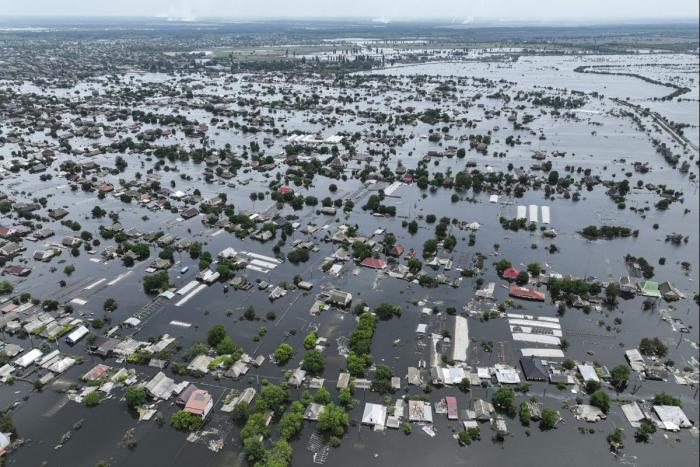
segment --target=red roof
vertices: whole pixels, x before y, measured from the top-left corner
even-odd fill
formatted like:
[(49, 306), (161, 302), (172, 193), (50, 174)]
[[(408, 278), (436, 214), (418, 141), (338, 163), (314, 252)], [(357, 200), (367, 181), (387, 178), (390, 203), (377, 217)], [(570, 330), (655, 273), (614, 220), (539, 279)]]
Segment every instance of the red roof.
[(99, 191), (104, 192), (109, 192), (113, 191), (114, 188), (112, 184), (108, 183), (104, 182), (106, 183), (102, 183), (99, 187)]
[(207, 391), (199, 389), (195, 389), (190, 396), (187, 402), (184, 410), (193, 414), (201, 416), (206, 416), (208, 410), (207, 406), (211, 403), (211, 397)]
[(455, 397), (451, 396), (450, 396), (445, 397), (445, 398), (447, 405), (448, 415), (448, 419), (458, 419), (458, 412), (457, 401)]
[(402, 255), (404, 251), (404, 247), (400, 244), (395, 244), (393, 248), (392, 249), (391, 254), (394, 256), (400, 256)]
[(379, 269), (383, 269), (386, 265), (384, 260), (376, 258), (368, 257), (364, 259), (363, 259), (361, 263), (361, 265), (369, 268)]
[(281, 193), (284, 194), (289, 193), (293, 193), (294, 191), (293, 189), (287, 186), (282, 186), (277, 190)]
[(521, 298), (529, 300), (544, 301), (545, 299), (545, 293), (533, 288), (520, 287), (515, 285), (511, 285), (509, 289), (509, 295), (517, 298)]
[(406, 174), (402, 177), (402, 181), (405, 183), (412, 183), (413, 179), (413, 176), (410, 174)]
[(505, 269), (502, 274), (502, 277), (509, 280), (513, 280), (516, 279), (520, 271), (517, 269), (513, 267), (508, 267), (510, 268)]

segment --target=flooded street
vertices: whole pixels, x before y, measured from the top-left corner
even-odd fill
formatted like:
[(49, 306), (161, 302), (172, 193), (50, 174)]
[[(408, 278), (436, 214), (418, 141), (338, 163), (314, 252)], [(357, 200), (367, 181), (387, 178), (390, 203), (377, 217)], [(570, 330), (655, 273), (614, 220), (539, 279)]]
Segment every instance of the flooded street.
[[(486, 36), (468, 49), (460, 42), (402, 43), (403, 31), (389, 28), (376, 43), (362, 44), (331, 28), (313, 34), (289, 27), (284, 47), (261, 39), (270, 25), (241, 26), (247, 49), (185, 27), (177, 34), (159, 23), (140, 40), (125, 39), (126, 49), (106, 44), (113, 32), (101, 31), (73, 43), (71, 28), (56, 25), (55, 36), (7, 35), (0, 61), (14, 66), (0, 73), (0, 247), (2, 262), (0, 404), (16, 428), (4, 460), (8, 466), (191, 465), (499, 465), (518, 458), (522, 465), (692, 465), (698, 457), (698, 254), (700, 247), (698, 180), (700, 65), (693, 37), (672, 49), (597, 50), (565, 41), (514, 48)], [(556, 410), (555, 427), (522, 420), (521, 403)], [(313, 404), (323, 413), (337, 407), (348, 419), (338, 431), (324, 427)], [(681, 407), (690, 425), (670, 426), (654, 407)], [(430, 424), (403, 410), (409, 401), (429, 402)], [(596, 422), (576, 418), (576, 407), (602, 409)], [(645, 443), (637, 432), (641, 418), (654, 424), (655, 431)], [(526, 360), (543, 366), (543, 378), (526, 378)], [(622, 407), (636, 402), (646, 416), (631, 421)], [(276, 385), (286, 394), (279, 406), (263, 393)], [(367, 337), (356, 331), (368, 314), (377, 322)], [(193, 388), (204, 391), (207, 409), (194, 408)], [(511, 411), (497, 404), (504, 387), (512, 394)], [(211, 23), (216, 34), (233, 35), (233, 26)], [(36, 64), (16, 58), (22, 50), (35, 50)], [(57, 76), (51, 56), (58, 51), (65, 72)], [(486, 400), (497, 405), (483, 418), (476, 409)], [(639, 349), (645, 363), (637, 367), (626, 352)], [(290, 435), (296, 401), (304, 416)], [(625, 431), (624, 447), (608, 437), (619, 428)], [(347, 377), (354, 388), (347, 402), (340, 381)], [(597, 407), (593, 395), (603, 392), (610, 407)], [(255, 389), (253, 399), (233, 404), (249, 387)], [(281, 343), (291, 346), (291, 356), (279, 362)], [(610, 375), (620, 366), (629, 375), (620, 382)], [(143, 400), (130, 404), (130, 390), (143, 391)], [(196, 427), (177, 427), (179, 413)], [(365, 412), (384, 409), (381, 423)], [(471, 425), (481, 437), (463, 441)], [(451, 397), (459, 414), (448, 418)], [(113, 64), (98, 58), (114, 52)], [(392, 379), (378, 377), (387, 367)], [(358, 351), (365, 339), (370, 352)]]

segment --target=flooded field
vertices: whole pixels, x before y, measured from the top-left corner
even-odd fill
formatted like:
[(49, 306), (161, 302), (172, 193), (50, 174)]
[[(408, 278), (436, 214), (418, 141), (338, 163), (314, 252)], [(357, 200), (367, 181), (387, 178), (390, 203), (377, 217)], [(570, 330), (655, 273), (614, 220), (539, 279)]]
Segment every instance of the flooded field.
[[(496, 465), (517, 458), (525, 465), (649, 465), (688, 466), (698, 458), (698, 180), (698, 54), (694, 53), (541, 54), (505, 47), (482, 49), (418, 64), (408, 61), (340, 74), (251, 70), (233, 73), (221, 64), (158, 72), (124, 66), (120, 72), (76, 74), (69, 82), (31, 79), (22, 70), (0, 74), (0, 227), (3, 268), (1, 404), (16, 427), (6, 465), (249, 465)], [(522, 404), (555, 412), (553, 426), (523, 419)], [(398, 403), (429, 402), (430, 423), (394, 407)], [(690, 424), (670, 425), (658, 407), (679, 407)], [(190, 396), (180, 401), (192, 386), (204, 391), (209, 406), (202, 415)], [(374, 48), (382, 45), (335, 34), (328, 42)], [(370, 314), (373, 324), (364, 354), (357, 329)], [(631, 422), (622, 407), (636, 404), (645, 416)], [(527, 378), (525, 367), (536, 360), (543, 378)], [(655, 428), (645, 441), (638, 431), (641, 418)], [(248, 388), (256, 389), (254, 399), (231, 405)], [(585, 421), (577, 410), (593, 410), (601, 420)], [(496, 403), (485, 416), (478, 415), (484, 401)], [(282, 401), (273, 401), (273, 386), (285, 393)], [(366, 413), (384, 408), (381, 422)], [(347, 376), (353, 391), (338, 389)], [(292, 346), (285, 362), (280, 344)], [(333, 424), (322, 418), (338, 408)], [(624, 441), (608, 436), (623, 429)], [(176, 426), (179, 416), (193, 427)], [(307, 55), (328, 60), (328, 52)]]

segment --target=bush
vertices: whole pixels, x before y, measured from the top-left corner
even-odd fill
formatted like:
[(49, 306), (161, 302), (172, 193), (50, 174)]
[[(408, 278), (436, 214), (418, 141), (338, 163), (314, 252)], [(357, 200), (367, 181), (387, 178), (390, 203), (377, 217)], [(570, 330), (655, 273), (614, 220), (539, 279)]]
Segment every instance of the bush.
[(195, 431), (201, 428), (203, 424), (203, 420), (195, 415), (189, 412), (181, 410), (172, 415), (170, 421), (171, 425), (176, 429), (180, 431), (188, 431), (190, 432)]
[(643, 338), (640, 343), (639, 350), (642, 355), (649, 356), (665, 357), (667, 353), (667, 347), (659, 338), (656, 337), (652, 338)]
[(113, 298), (110, 298), (106, 299), (103, 305), (103, 309), (106, 311), (111, 312), (116, 310), (118, 306), (117, 301)]
[(208, 332), (207, 341), (210, 346), (215, 347), (228, 335), (224, 326), (219, 324), (212, 327)]
[(144, 404), (146, 400), (146, 389), (142, 386), (132, 386), (126, 389), (125, 395), (125, 399), (128, 406), (133, 408)]
[(397, 305), (393, 305), (386, 303), (381, 303), (375, 310), (375, 314), (382, 320), (386, 320), (390, 319), (394, 316), (401, 317), (401, 307)]
[(650, 436), (656, 432), (656, 425), (652, 421), (647, 418), (641, 419), (640, 425), (635, 432), (635, 439), (637, 442), (641, 442), (648, 443)]
[(551, 408), (544, 408), (541, 412), (540, 429), (544, 431), (554, 429), (559, 419), (559, 414), (555, 409)]
[(623, 446), (623, 442), (626, 436), (623, 430), (619, 428), (615, 428), (611, 433), (609, 433), (606, 439), (610, 447), (611, 451), (615, 452), (621, 450)]
[(590, 397), (590, 405), (594, 406), (598, 408), (606, 414), (608, 413), (610, 406), (610, 397), (605, 391), (599, 390), (593, 393)]
[(655, 405), (665, 405), (676, 406), (680, 407), (682, 405), (680, 399), (670, 395), (664, 392), (658, 393), (654, 396), (653, 403)]
[(273, 357), (275, 361), (278, 365), (283, 365), (287, 363), (292, 357), (294, 352), (293, 347), (286, 343), (281, 343), (273, 353)]
[(101, 401), (101, 397), (98, 391), (93, 391), (86, 395), (83, 400), (85, 406), (89, 407), (93, 407), (97, 406), (100, 402)]
[(322, 410), (319, 416), (318, 425), (319, 430), (328, 434), (338, 436), (342, 436), (349, 424), (349, 418), (347, 413), (342, 408), (331, 403), (325, 406)]
[(169, 277), (167, 271), (162, 271), (152, 275), (148, 275), (143, 278), (143, 285), (144, 291), (148, 294), (153, 294), (169, 287)]
[(325, 362), (325, 357), (321, 353), (316, 350), (312, 349), (307, 351), (304, 356), (303, 360), (302, 369), (314, 375), (322, 374), (324, 368)]
[(298, 248), (295, 248), (287, 253), (287, 259), (291, 262), (295, 264), (308, 261), (309, 257), (309, 254), (307, 250)]
[(514, 397), (514, 393), (510, 387), (502, 386), (495, 390), (492, 396), (492, 402), (496, 410), (503, 413), (511, 414), (515, 414)]

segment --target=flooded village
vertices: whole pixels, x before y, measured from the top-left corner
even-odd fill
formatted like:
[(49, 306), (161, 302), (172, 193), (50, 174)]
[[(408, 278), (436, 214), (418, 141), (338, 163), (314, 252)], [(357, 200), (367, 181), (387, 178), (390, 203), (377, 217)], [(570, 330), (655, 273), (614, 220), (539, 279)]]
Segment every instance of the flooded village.
[(699, 65), (697, 24), (487, 29), (432, 23), (257, 22), (69, 20), (12, 22), (2, 19), (0, 27), (0, 458), (7, 466), (132, 466), (495, 465), (515, 460), (524, 465), (694, 465), (698, 458), (699, 310)]

